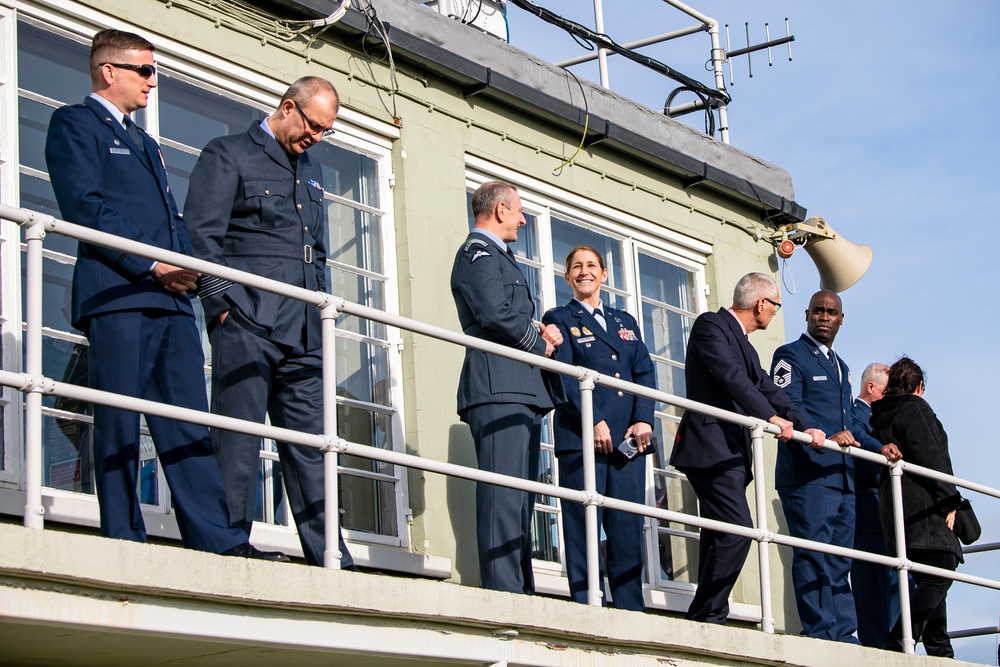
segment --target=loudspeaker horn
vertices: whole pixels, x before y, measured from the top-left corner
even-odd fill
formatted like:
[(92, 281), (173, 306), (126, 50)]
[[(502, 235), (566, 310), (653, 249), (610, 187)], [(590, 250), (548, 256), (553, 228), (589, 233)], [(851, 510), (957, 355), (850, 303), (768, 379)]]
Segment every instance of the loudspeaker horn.
[(872, 262), (873, 252), (870, 246), (862, 244), (856, 244), (837, 234), (824, 219), (814, 215), (799, 225), (795, 225), (796, 236), (812, 259), (819, 272), (821, 289), (828, 289), (838, 293), (845, 291), (852, 286), (866, 273)]

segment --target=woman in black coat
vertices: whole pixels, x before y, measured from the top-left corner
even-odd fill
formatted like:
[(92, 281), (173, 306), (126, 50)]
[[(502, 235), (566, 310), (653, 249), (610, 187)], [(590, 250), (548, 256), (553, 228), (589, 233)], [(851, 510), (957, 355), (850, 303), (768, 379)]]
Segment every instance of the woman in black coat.
[[(904, 460), (942, 473), (953, 474), (946, 432), (924, 397), (924, 373), (918, 365), (907, 357), (903, 357), (891, 366), (884, 397), (873, 403), (871, 421), (874, 437), (880, 442), (897, 444)], [(953, 528), (960, 497), (955, 485), (916, 475), (903, 475), (902, 483), (905, 543), (908, 558), (916, 562), (954, 571), (963, 560), (961, 548)], [(919, 573), (912, 574), (916, 586), (911, 595), (911, 622), (914, 641), (923, 641), (928, 656), (953, 657), (954, 653), (947, 632), (946, 596), (953, 580)], [(886, 543), (890, 553), (895, 553), (895, 533), (889, 469), (883, 467), (880, 483), (880, 514)], [(895, 623), (884, 649), (902, 651), (902, 620)]]

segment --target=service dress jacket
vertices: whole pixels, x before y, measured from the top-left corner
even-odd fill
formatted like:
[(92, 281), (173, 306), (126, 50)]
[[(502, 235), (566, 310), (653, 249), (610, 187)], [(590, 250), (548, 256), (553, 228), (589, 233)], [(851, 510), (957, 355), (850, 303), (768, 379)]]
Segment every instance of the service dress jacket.
[[(812, 339), (803, 334), (799, 339), (777, 348), (772, 363), (772, 375), (775, 384), (783, 389), (795, 405), (828, 436), (845, 430), (849, 430), (862, 447), (870, 451), (879, 451), (878, 443), (855, 428), (853, 414), (851, 378), (848, 366), (839, 355), (835, 356), (839, 369), (834, 367)], [(854, 457), (827, 449), (816, 449), (796, 443), (788, 443), (778, 448), (775, 478), (776, 488), (814, 484), (854, 492)]]
[[(775, 385), (761, 365), (759, 356), (733, 314), (724, 308), (716, 312), (705, 312), (697, 318), (691, 329), (685, 362), (686, 398), (737, 413), (767, 420), (776, 415), (793, 422), (795, 429), (805, 430), (814, 426), (794, 405), (785, 393)], [(675, 468), (744, 468), (748, 484), (752, 478), (751, 432), (744, 427), (695, 412), (686, 411), (680, 424), (670, 462)]]
[[(254, 121), (246, 132), (215, 138), (207, 144), (192, 171), (185, 212), (196, 257), (310, 290), (326, 291), (326, 250), (323, 177), (320, 164), (306, 152), (291, 160), (279, 143)], [(262, 290), (207, 276), (200, 282), (200, 298), (208, 319), (234, 307), (239, 308), (240, 324), (255, 334), (279, 344), (308, 351), (322, 347), (320, 311), (317, 307)]]
[[(61, 107), (52, 113), (45, 149), (45, 157), (57, 202), (64, 219), (83, 226), (164, 249), (189, 255), (192, 251), (187, 229), (168, 186), (166, 171), (158, 145), (140, 128), (144, 152), (132, 139), (118, 120), (97, 100), (87, 97), (82, 104)], [(72, 287), (71, 324), (83, 330), (86, 318), (99, 314), (129, 310), (157, 310), (193, 314), (190, 299), (167, 291), (150, 273), (154, 260), (86, 243), (80, 243)]]
[[(652, 389), (656, 386), (655, 368), (646, 346), (642, 340), (637, 322), (629, 313), (604, 306), (607, 331), (597, 321), (578, 301), (572, 300), (569, 304), (549, 310), (542, 319), (543, 323), (558, 325), (563, 337), (563, 343), (557, 348), (554, 358), (559, 361), (591, 369), (602, 375), (636, 383)], [(607, 421), (614, 446), (621, 442), (628, 427), (637, 422), (653, 423), (653, 400), (601, 385), (597, 385), (593, 391), (594, 425), (602, 421)], [(579, 451), (581, 446), (580, 388), (577, 380), (568, 376), (561, 376), (567, 400), (555, 410), (555, 452)]]
[[(535, 307), (527, 282), (513, 256), (485, 235), (473, 231), (456, 253), (451, 276), (451, 289), (462, 328), (465, 334), (539, 355), (545, 355), (546, 343), (533, 322)], [(554, 407), (548, 388), (559, 382), (547, 383), (538, 367), (477, 350), (467, 349), (458, 387), (457, 406), (460, 416), (468, 408), (488, 403), (515, 403), (530, 406), (538, 412), (546, 412)]]
[[(947, 435), (941, 423), (926, 400), (914, 394), (884, 396), (872, 406), (873, 435), (878, 441), (896, 443), (905, 461), (950, 475), (954, 474), (949, 452)], [(941, 551), (955, 554), (959, 562), (964, 562), (961, 546), (956, 535), (946, 524), (945, 516), (960, 505), (961, 498), (956, 485), (905, 473), (902, 478), (902, 490), (906, 547), (910, 550), (926, 550)], [(882, 469), (880, 484), (880, 513), (885, 541), (890, 554), (895, 554), (895, 536), (890, 476), (888, 467)]]

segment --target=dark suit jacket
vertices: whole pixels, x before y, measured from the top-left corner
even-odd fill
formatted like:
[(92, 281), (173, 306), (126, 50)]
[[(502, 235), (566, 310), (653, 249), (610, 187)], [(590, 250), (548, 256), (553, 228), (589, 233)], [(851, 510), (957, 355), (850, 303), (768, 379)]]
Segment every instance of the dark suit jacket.
[[(158, 144), (140, 130), (146, 153), (145, 157), (120, 123), (97, 101), (89, 97), (81, 104), (63, 107), (53, 112), (46, 141), (45, 156), (56, 198), (64, 219), (87, 227), (176, 252), (192, 254), (187, 232), (170, 191)], [(158, 310), (192, 313), (189, 298), (171, 295), (149, 273), (153, 260), (81, 242), (72, 285), (72, 324), (82, 330), (85, 326), (84, 319), (97, 314), (127, 310)]]
[[(801, 410), (829, 436), (844, 430), (854, 431), (850, 370), (841, 357), (836, 356), (840, 369), (839, 373), (809, 337), (802, 335), (799, 339), (778, 348), (773, 358), (772, 373), (775, 384), (783, 388), (796, 406)], [(796, 445), (779, 448), (776, 465), (775, 486), (780, 487), (816, 484), (849, 491), (854, 490), (854, 458), (848, 455)], [(866, 449), (877, 451), (876, 442), (870, 438), (865, 438), (861, 443)]]
[[(592, 369), (603, 375), (633, 382), (651, 388), (656, 386), (655, 368), (640, 334), (636, 320), (625, 311), (604, 307), (607, 332), (580, 303), (574, 300), (567, 305), (549, 310), (541, 320), (546, 324), (557, 324), (565, 341), (556, 349), (555, 360)], [(619, 443), (630, 425), (637, 422), (653, 423), (653, 401), (601, 385), (594, 389), (594, 425), (603, 420), (607, 422), (615, 446)], [(579, 451), (581, 446), (580, 397), (579, 382), (567, 376), (560, 376), (568, 400), (558, 407), (555, 414), (555, 450), (557, 454), (568, 451)]]
[[(192, 172), (185, 210), (194, 256), (311, 290), (326, 291), (325, 270), (326, 255), (322, 176), (320, 164), (304, 152), (293, 163), (278, 142), (254, 122), (246, 132), (214, 139), (207, 144)], [(272, 293), (208, 277), (201, 282), (201, 299), (207, 317), (215, 317), (236, 305), (243, 318), (239, 324), (274, 342), (296, 347), (306, 338), (306, 351), (321, 348), (320, 312), (317, 308)]]
[[(870, 451), (878, 451), (883, 445), (872, 437), (872, 429), (870, 424), (871, 406), (860, 398), (855, 398), (852, 407), (853, 436), (864, 448)], [(857, 459), (854, 461), (856, 492), (860, 495), (863, 490), (873, 493), (877, 493), (878, 483), (881, 466), (864, 460)]]
[[(757, 352), (749, 342), (739, 323), (727, 309), (701, 314), (692, 326), (685, 363), (687, 398), (716, 407), (766, 420), (776, 415), (793, 422), (797, 430), (804, 430), (814, 426), (792, 403), (784, 392), (775, 386), (761, 364)], [(750, 431), (744, 427), (689, 411), (682, 418), (670, 463), (677, 468), (745, 468), (748, 483), (752, 477)]]
[[(543, 356), (547, 345), (533, 324), (534, 303), (524, 276), (513, 257), (486, 236), (472, 231), (456, 255), (451, 276), (451, 287), (463, 333)], [(458, 387), (458, 414), (470, 407), (487, 403), (516, 403), (530, 406), (542, 412), (551, 409), (553, 404), (539, 368), (477, 350), (467, 349)]]

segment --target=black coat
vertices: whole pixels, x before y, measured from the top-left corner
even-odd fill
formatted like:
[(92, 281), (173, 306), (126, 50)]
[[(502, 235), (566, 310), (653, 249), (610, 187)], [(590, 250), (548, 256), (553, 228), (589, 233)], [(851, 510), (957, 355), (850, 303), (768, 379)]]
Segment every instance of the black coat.
[[(953, 474), (946, 432), (929, 405), (920, 395), (887, 395), (872, 405), (871, 423), (874, 437), (882, 443), (895, 443), (901, 452), (904, 460), (942, 473)], [(902, 476), (902, 490), (906, 546), (907, 550), (927, 550), (954, 553), (963, 562), (961, 548), (955, 533), (946, 525), (945, 516), (959, 506), (960, 496), (955, 485), (912, 474)], [(880, 512), (885, 540), (890, 554), (895, 554), (895, 538), (889, 470), (883, 467), (880, 482)]]

